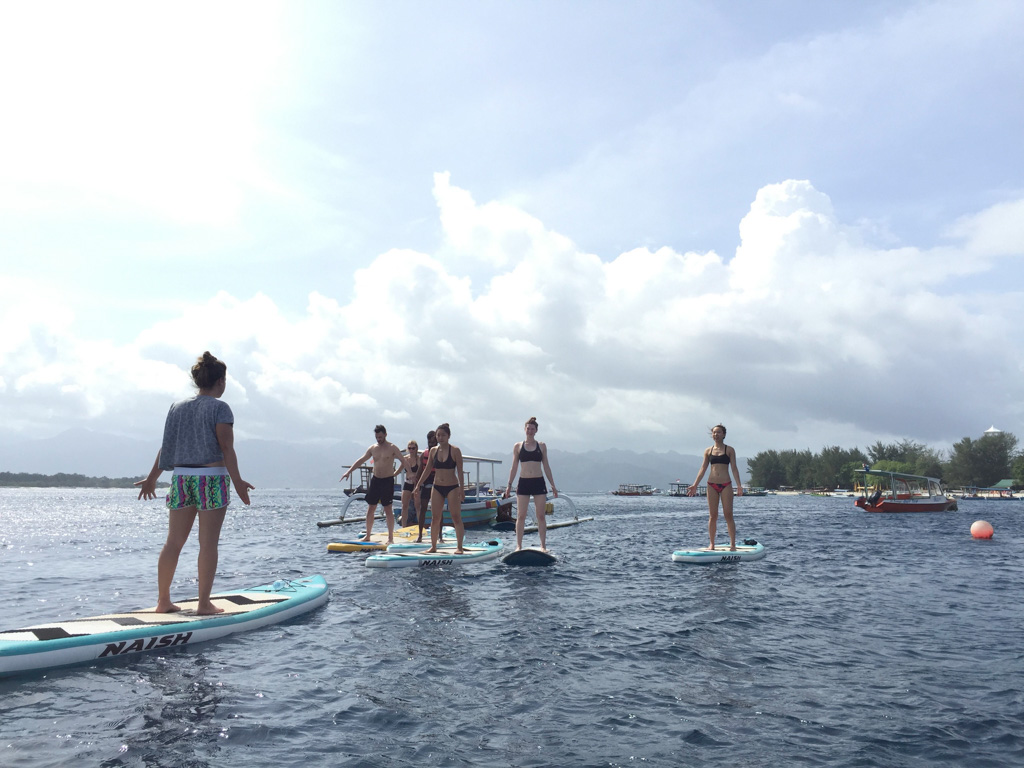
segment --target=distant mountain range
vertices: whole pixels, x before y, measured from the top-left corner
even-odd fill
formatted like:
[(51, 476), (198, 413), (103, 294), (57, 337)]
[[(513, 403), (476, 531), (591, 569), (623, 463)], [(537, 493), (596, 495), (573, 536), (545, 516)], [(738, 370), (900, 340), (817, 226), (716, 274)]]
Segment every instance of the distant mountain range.
[[(65, 473), (101, 477), (139, 477), (149, 472), (159, 447), (156, 442), (74, 428), (54, 437), (32, 440), (16, 439), (0, 434), (0, 471), (48, 474)], [(612, 491), (622, 483), (647, 484), (667, 490), (671, 481), (692, 482), (699, 468), (701, 456), (675, 453), (640, 453), (618, 449), (571, 453), (551, 448), (548, 457), (558, 486), (565, 493)], [(239, 439), (236, 445), (243, 478), (260, 488), (335, 488), (345, 466), (359, 458), (369, 444), (338, 440), (315, 444), (265, 440)], [(475, 454), (469, 446), (461, 446), (465, 454), (502, 460), (495, 470), (496, 486), (503, 486), (508, 476), (512, 454)], [(739, 467), (746, 478), (746, 460), (739, 458)]]

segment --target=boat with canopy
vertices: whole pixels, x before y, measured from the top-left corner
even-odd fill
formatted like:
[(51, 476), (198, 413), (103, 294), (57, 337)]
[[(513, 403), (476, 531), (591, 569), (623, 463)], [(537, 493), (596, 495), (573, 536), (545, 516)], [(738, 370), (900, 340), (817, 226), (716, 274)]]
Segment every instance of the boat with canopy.
[(958, 509), (956, 500), (949, 497), (942, 491), (939, 479), (911, 474), (871, 469), (855, 470), (857, 474), (863, 476), (857, 486), (863, 489), (863, 494), (856, 498), (854, 505), (868, 512), (938, 512)]

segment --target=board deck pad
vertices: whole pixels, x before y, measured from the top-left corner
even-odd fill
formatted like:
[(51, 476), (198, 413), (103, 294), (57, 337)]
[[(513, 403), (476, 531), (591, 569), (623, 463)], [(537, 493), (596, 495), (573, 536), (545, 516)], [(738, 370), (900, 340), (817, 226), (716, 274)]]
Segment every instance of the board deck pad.
[(199, 600), (178, 601), (181, 611), (170, 613), (157, 613), (153, 608), (78, 619), (68, 619), (53, 623), (0, 632), (0, 640), (15, 641), (47, 640), (70, 637), (77, 637), (117, 631), (129, 627), (151, 626), (155, 627), (168, 626), (183, 627), (189, 624), (219, 616), (243, 614), (263, 606), (276, 604), (288, 598), (283, 596), (243, 592), (211, 598), (214, 605), (224, 610), (224, 614), (202, 615), (194, 613)]
[(321, 605), (328, 597), (326, 581), (319, 575), (295, 580), (279, 580), (269, 585), (213, 595), (211, 601), (224, 612), (210, 615), (197, 615), (197, 599), (176, 602), (182, 610), (170, 613), (158, 613), (152, 608), (78, 618), (72, 618), (0, 632), (0, 676), (28, 671), (34, 671), (142, 651), (157, 650), (204, 641), (286, 620)]
[(508, 565), (525, 566), (545, 566), (554, 564), (558, 559), (550, 552), (536, 548), (530, 547), (511, 552), (502, 558), (502, 562)]

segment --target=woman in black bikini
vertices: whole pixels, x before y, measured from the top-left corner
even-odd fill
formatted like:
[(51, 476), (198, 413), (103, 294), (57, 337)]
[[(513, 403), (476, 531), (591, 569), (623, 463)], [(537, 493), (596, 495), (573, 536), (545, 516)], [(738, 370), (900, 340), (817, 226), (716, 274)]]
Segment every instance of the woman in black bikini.
[(705, 472), (710, 465), (707, 494), (709, 509), (709, 519), (708, 528), (710, 540), (710, 549), (715, 549), (715, 543), (719, 501), (720, 499), (730, 539), (730, 551), (736, 551), (736, 534), (733, 516), (733, 491), (729, 476), (730, 466), (736, 482), (736, 495), (742, 495), (742, 486), (734, 449), (724, 443), (726, 428), (720, 424), (711, 429), (711, 435), (715, 443), (705, 451), (702, 465), (695, 481), (688, 489), (688, 496), (694, 496)]
[(508, 483), (504, 495), (506, 499), (510, 494), (513, 480), (519, 468), (520, 474), (517, 488), (516, 551), (522, 549), (522, 541), (530, 496), (534, 499), (535, 516), (542, 550), (546, 550), (546, 497), (547, 490), (541, 470), (551, 482), (553, 495), (556, 499), (558, 495), (548, 462), (546, 445), (536, 440), (536, 434), (540, 426), (534, 416), (525, 422), (525, 440), (515, 444), (513, 451), (513, 460)]
[(436, 428), (435, 432), (438, 445), (430, 449), (426, 466), (421, 473), (416, 485), (416, 492), (426, 477), (434, 473), (433, 488), (430, 499), (432, 516), (431, 525), (431, 546), (426, 552), (431, 553), (437, 551), (438, 539), (442, 529), (444, 504), (447, 499), (449, 512), (456, 531), (457, 546), (454, 554), (462, 554), (464, 530), (461, 517), (461, 506), (465, 493), (462, 483), (462, 455), (459, 448), (450, 444), (450, 426), (445, 422)]

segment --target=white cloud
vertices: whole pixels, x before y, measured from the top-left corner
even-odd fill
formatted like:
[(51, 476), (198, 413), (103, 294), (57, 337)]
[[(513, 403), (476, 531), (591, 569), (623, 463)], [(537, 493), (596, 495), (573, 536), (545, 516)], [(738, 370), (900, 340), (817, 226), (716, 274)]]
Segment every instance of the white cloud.
[[(1024, 25), (1024, 5), (1012, 2), (961, 3), (915, 2), (848, 5), (861, 11), (849, 24), (838, 3), (782, 13), (770, 3), (758, 4), (766, 26), (785, 20), (786, 29), (775, 28), (773, 38), (733, 47), (721, 42), (704, 63), (692, 61), (680, 50), (677, 66), (653, 73), (658, 101), (635, 113), (635, 121), (620, 131), (584, 135), (574, 154), (516, 190), (526, 209), (544, 212), (548, 224), (572, 235), (589, 248), (605, 243), (705, 244), (722, 252), (734, 246), (735, 222), (752, 188), (783, 177), (810, 177), (845, 195), (842, 203), (886, 224), (907, 243), (938, 235), (935, 223), (949, 208), (986, 193), (1019, 185), (1020, 149), (1011, 136), (1020, 133), (1024, 111), (1017, 72), (1024, 63), (1020, 36)], [(751, 15), (752, 8), (722, 4), (721, 15)], [(618, 94), (624, 110), (635, 106), (630, 96)], [(805, 23), (812, 18), (827, 22), (817, 27)]]
[[(962, 220), (970, 233), (962, 248), (880, 250), (864, 243), (860, 229), (839, 222), (830, 200), (806, 181), (787, 181), (761, 188), (740, 225), (742, 244), (728, 262), (715, 254), (632, 249), (605, 263), (515, 207), (493, 201), (479, 206), (439, 175), (439, 215), (446, 228), (440, 256), (408, 250), (388, 250), (355, 272), (349, 302), (313, 291), (304, 312), (286, 317), (270, 292), (243, 299), (221, 291), (140, 332), (134, 342), (121, 346), (76, 336), (74, 316), (41, 298), (38, 285), (23, 282), (4, 290), (0, 358), (6, 387), (0, 388), (0, 410), (7, 423), (32, 433), (73, 425), (149, 433), (172, 399), (188, 393), (187, 366), (206, 348), (229, 363), (229, 394), (241, 434), (288, 439), (357, 436), (385, 417), (393, 434), (422, 432), (446, 420), (474, 450), (502, 449), (528, 415), (538, 415), (549, 439), (574, 450), (617, 444), (639, 449), (698, 448), (707, 426), (722, 420), (754, 447), (788, 447), (799, 438), (816, 448), (841, 434), (864, 444), (896, 435), (937, 442), (955, 440), (977, 420), (1009, 423), (1021, 416), (1016, 382), (1020, 377), (1019, 301), (982, 302), (954, 291), (964, 266), (1008, 225), (1001, 205)], [(476, 248), (498, 251), (510, 238), (519, 245), (475, 280), (456, 268)]]
[(965, 240), (965, 250), (979, 257), (1000, 257), (1007, 256), (1024, 258), (1024, 199), (999, 203), (975, 215), (962, 217), (948, 231), (949, 236)]

